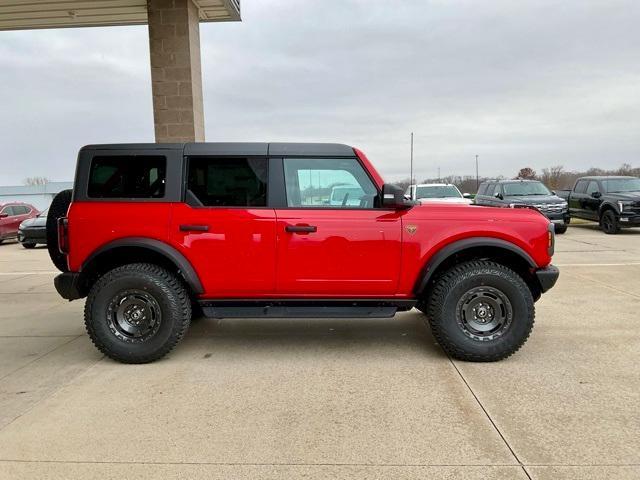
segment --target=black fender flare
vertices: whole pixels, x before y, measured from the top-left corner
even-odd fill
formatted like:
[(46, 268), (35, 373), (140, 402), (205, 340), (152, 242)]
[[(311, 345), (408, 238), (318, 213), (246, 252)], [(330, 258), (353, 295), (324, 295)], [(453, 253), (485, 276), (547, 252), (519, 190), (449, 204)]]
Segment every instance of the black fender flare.
[(613, 202), (607, 201), (602, 203), (601, 204), (598, 209), (598, 217), (601, 218), (605, 210), (609, 209), (613, 210), (615, 215), (618, 216), (620, 215), (620, 212), (618, 211), (617, 204)]
[(508, 241), (491, 237), (474, 237), (456, 241), (447, 245), (434, 254), (425, 264), (422, 268), (414, 288), (414, 293), (418, 295), (424, 292), (435, 271), (444, 261), (459, 252), (472, 248), (479, 248), (483, 247), (500, 248), (516, 254), (524, 260), (533, 270), (539, 267), (528, 253), (518, 246)]
[(83, 263), (80, 272), (84, 270), (99, 256), (105, 253), (118, 248), (129, 247), (143, 248), (152, 251), (161, 255), (171, 262), (179, 269), (185, 280), (194, 293), (199, 294), (205, 293), (202, 284), (195, 270), (186, 257), (173, 247), (159, 240), (143, 237), (129, 237), (118, 239), (110, 242), (100, 247), (90, 254)]

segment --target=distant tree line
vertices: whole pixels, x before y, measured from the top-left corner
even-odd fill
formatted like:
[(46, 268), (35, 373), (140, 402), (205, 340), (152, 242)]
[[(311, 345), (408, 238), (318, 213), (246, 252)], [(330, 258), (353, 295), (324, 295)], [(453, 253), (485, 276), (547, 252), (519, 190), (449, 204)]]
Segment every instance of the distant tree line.
[[(560, 165), (542, 169), (540, 175), (530, 167), (525, 167), (520, 169), (512, 179), (524, 179), (539, 180), (552, 190), (568, 189), (572, 188), (577, 178), (584, 176), (601, 175), (623, 175), (640, 177), (640, 167), (633, 167), (626, 163), (617, 169), (607, 170), (599, 168), (591, 168), (585, 171), (567, 171), (564, 167)], [(462, 193), (476, 193), (477, 189), (477, 182), (475, 176), (468, 176), (450, 175), (439, 179), (435, 178), (426, 178), (418, 183), (448, 183), (456, 185)], [(407, 178), (393, 183), (405, 189), (410, 185), (410, 179)], [(486, 180), (505, 179), (508, 177), (502, 176), (496, 177), (479, 177), (479, 184)]]

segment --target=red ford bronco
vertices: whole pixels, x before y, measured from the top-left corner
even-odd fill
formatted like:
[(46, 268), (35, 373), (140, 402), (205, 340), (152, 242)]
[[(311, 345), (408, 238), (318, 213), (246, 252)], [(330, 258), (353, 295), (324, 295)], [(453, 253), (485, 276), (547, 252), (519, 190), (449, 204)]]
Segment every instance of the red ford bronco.
[(496, 361), (513, 354), (527, 339), (534, 324), (534, 302), (556, 283), (559, 272), (551, 263), (555, 233), (549, 220), (535, 210), (431, 203), (418, 206), (404, 198), (403, 190), (385, 182), (360, 150), (338, 144), (249, 143), (201, 143), (181, 144), (91, 145), (79, 151), (74, 190), (60, 193), (50, 207), (47, 226), (48, 244), (53, 263), (63, 272), (55, 278), (55, 287), (63, 298), (71, 300), (86, 297), (85, 326), (97, 349), (115, 360), (130, 363), (150, 362), (165, 356), (180, 340), (189, 326), (194, 306), (207, 317), (390, 317), (414, 307), (424, 313), (437, 341), (451, 357), (473, 361)]

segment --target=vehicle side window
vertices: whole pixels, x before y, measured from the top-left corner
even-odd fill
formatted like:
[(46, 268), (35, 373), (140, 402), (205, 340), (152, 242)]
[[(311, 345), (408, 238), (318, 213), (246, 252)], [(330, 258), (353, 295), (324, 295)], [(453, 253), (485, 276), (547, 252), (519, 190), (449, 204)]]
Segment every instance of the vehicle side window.
[(5, 207), (0, 212), (0, 213), (5, 214), (9, 215), (7, 216), (12, 216), (14, 215), (13, 211), (13, 207), (9, 206), (7, 206)]
[(162, 156), (97, 156), (93, 158), (89, 177), (88, 196), (92, 198), (163, 198), (165, 193), (166, 169), (166, 158)]
[(489, 184), (486, 189), (486, 191), (485, 195), (489, 196), (493, 196), (495, 190), (496, 184)]
[(590, 195), (595, 192), (599, 192), (599, 187), (597, 182), (595, 181), (590, 181), (587, 188), (586, 192), (589, 196)]
[(585, 193), (587, 187), (588, 181), (584, 180), (579, 180), (576, 184), (574, 188), (574, 192), (577, 193)]
[(484, 183), (480, 185), (478, 190), (477, 195), (485, 195), (485, 193), (487, 189), (487, 185), (488, 184)]
[(267, 205), (268, 164), (267, 158), (229, 158), (207, 157), (191, 157), (189, 161), (188, 183), (187, 188), (199, 201), (203, 206), (214, 207), (263, 207)]
[(28, 207), (19, 205), (15, 205), (17, 206), (13, 206), (13, 209), (14, 215), (24, 215), (29, 213), (29, 211)]
[(303, 208), (307, 207), (324, 208), (374, 208), (378, 192), (376, 188), (359, 162), (355, 158), (335, 159), (299, 159), (289, 158), (284, 160), (284, 168), (287, 202), (288, 207)]

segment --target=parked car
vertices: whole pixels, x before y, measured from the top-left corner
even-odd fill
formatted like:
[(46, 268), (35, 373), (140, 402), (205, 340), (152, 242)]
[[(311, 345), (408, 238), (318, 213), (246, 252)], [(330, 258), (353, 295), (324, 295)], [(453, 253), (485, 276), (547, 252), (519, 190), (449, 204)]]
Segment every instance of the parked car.
[(410, 199), (421, 203), (438, 202), (468, 204), (472, 204), (471, 196), (467, 193), (461, 193), (459, 189), (453, 184), (437, 183), (432, 184), (426, 184), (410, 185), (404, 194)]
[[(79, 153), (74, 188), (57, 194), (48, 212), (47, 231), (49, 254), (62, 273), (53, 281), (61, 297), (70, 300), (86, 297), (85, 326), (96, 348), (117, 361), (143, 364), (163, 357), (180, 341), (189, 326), (194, 303), (209, 317), (386, 317), (416, 307), (423, 312), (438, 342), (452, 357), (473, 361), (498, 361), (522, 347), (534, 325), (534, 302), (555, 284), (560, 272), (551, 263), (554, 247), (554, 230), (548, 219), (535, 210), (479, 208), (467, 205), (434, 204), (427, 207), (405, 199), (401, 188), (386, 183), (360, 150), (341, 144), (235, 143), (192, 144), (87, 145)], [(357, 185), (362, 192), (358, 205), (315, 204), (308, 199), (338, 183)]]
[(27, 219), (36, 217), (39, 212), (32, 205), (19, 202), (8, 203), (0, 204), (0, 243), (7, 239), (16, 238), (18, 234), (18, 229), (20, 224)]
[(484, 182), (480, 185), (474, 201), (478, 205), (502, 207), (523, 206), (523, 205), (535, 207), (554, 223), (556, 233), (562, 234), (566, 232), (570, 219), (567, 201), (548, 189), (542, 182), (531, 180), (495, 180)]
[(46, 234), (47, 208), (35, 217), (24, 220), (19, 226), (17, 238), (24, 248), (30, 249), (35, 247), (38, 244), (46, 244)]
[(329, 201), (329, 205), (358, 206), (360, 205), (361, 200), (366, 193), (358, 186), (346, 185), (332, 187)]
[(608, 234), (617, 234), (622, 227), (640, 227), (640, 178), (628, 176), (591, 176), (580, 178), (576, 181), (572, 190), (562, 190), (557, 193), (568, 202), (570, 214), (574, 217), (598, 222), (602, 230)]

